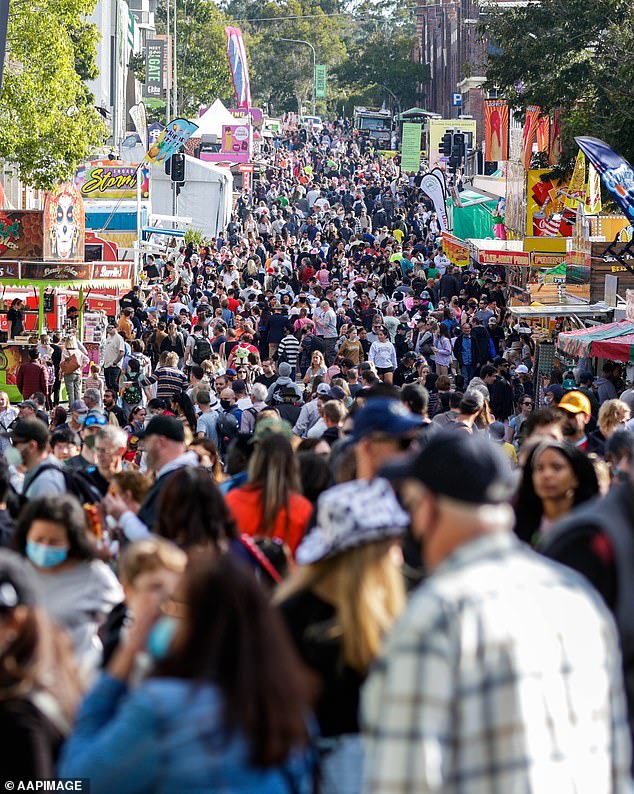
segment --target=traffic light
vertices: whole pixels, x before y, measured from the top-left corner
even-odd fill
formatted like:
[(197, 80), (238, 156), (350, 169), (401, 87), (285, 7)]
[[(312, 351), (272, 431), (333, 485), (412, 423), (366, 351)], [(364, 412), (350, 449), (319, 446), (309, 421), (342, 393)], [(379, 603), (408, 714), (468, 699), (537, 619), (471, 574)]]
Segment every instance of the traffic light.
[(171, 168), (170, 166), (171, 174), (171, 181), (176, 182), (185, 182), (185, 153), (174, 153), (170, 159), (171, 161)]
[(452, 153), (452, 141), (453, 133), (448, 130), (442, 137), (439, 148), (440, 154), (449, 157)]
[(449, 160), (449, 169), (455, 172), (462, 164), (465, 153), (465, 134), (461, 132), (454, 132), (452, 138), (451, 156)]

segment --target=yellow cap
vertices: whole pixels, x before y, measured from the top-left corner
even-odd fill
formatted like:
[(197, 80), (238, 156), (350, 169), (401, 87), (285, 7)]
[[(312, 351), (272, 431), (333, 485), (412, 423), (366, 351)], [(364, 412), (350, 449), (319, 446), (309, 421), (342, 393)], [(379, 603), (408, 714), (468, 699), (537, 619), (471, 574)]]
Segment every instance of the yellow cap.
[(566, 393), (559, 402), (557, 407), (561, 408), (571, 413), (577, 414), (582, 412), (590, 416), (592, 412), (590, 400), (587, 396), (577, 390), (573, 390)]

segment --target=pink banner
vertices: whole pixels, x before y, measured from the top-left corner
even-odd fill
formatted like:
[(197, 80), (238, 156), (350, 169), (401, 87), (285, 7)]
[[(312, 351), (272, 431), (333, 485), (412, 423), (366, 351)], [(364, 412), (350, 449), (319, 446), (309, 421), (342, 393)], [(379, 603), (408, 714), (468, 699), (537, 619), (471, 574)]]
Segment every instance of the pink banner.
[(249, 108), (251, 104), (251, 100), (250, 85), (246, 52), (242, 31), (236, 27), (226, 27), (228, 59), (237, 100), (238, 108)]

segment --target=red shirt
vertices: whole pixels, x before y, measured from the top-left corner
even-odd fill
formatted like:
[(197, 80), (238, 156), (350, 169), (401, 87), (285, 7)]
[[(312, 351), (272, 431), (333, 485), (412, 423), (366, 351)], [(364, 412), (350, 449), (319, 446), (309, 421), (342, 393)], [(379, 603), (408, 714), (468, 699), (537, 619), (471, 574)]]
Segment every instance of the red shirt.
[[(237, 525), (238, 531), (253, 536), (263, 536), (262, 522), (261, 489), (250, 485), (246, 485), (241, 487), (232, 489), (225, 497), (226, 503)], [(310, 501), (300, 494), (291, 494), (289, 502), (290, 512), (282, 508), (276, 518), (272, 536), (287, 543), (293, 555), (303, 537), (314, 508)]]
[(240, 302), (234, 298), (228, 298), (228, 306), (229, 310), (235, 314), (237, 310), (240, 305)]

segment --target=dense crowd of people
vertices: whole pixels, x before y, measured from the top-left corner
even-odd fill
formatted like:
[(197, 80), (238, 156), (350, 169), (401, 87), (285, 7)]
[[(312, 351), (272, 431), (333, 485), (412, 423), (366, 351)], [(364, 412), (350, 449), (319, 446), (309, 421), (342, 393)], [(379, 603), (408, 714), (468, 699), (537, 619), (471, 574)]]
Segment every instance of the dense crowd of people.
[[(629, 792), (634, 708), (634, 644), (629, 591), (634, 513), (634, 390), (625, 387), (621, 365), (607, 361), (599, 378), (584, 369), (554, 369), (545, 383), (534, 378), (534, 328), (512, 319), (503, 273), (453, 267), (442, 250), (439, 223), (417, 177), (402, 176), (397, 166), (337, 122), (318, 134), (295, 133), (265, 146), (259, 178), (237, 198), (234, 217), (221, 237), (147, 258), (143, 282), (122, 296), (96, 364), (74, 334), (42, 336), (16, 375), (23, 400), (15, 406), (0, 392), (0, 733), (6, 753), (1, 774), (5, 780), (63, 777), (90, 778), (92, 792), (234, 792), (352, 794), (359, 792), (583, 792), (601, 794)], [(13, 328), (21, 328), (20, 305), (11, 308)]]

